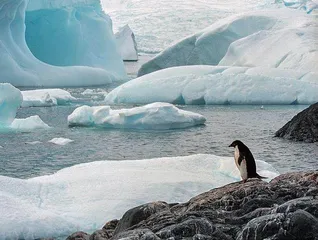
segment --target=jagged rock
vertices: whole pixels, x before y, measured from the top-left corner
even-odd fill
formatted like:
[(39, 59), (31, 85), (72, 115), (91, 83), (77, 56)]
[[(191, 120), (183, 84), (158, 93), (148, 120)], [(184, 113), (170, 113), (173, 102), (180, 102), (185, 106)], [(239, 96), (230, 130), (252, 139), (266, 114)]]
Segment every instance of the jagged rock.
[(276, 138), (277, 137), (283, 137), (283, 138), (292, 140), (308, 142), (317, 142), (318, 140), (318, 103), (312, 105), (308, 108), (299, 113), (290, 121), (275, 133)]
[(84, 232), (80, 231), (81, 232), (76, 232), (69, 236), (68, 236), (66, 240), (89, 240), (90, 236), (90, 235)]
[(128, 240), (157, 240), (162, 239), (177, 240), (182, 239), (205, 240), (259, 240), (263, 239), (276, 240), (318, 240), (318, 171), (282, 174), (269, 183), (259, 180), (251, 179), (245, 183), (237, 182), (203, 193), (191, 199), (187, 203), (175, 204), (168, 204), (164, 202), (156, 202), (142, 205), (126, 212), (120, 221), (109, 225), (116, 228), (114, 235), (111, 240), (123, 239)]
[(127, 229), (137, 224), (146, 219), (153, 214), (162, 210), (165, 209), (169, 208), (168, 204), (164, 202), (154, 202), (152, 203), (146, 204), (133, 208), (126, 212), (122, 218), (118, 223), (115, 230), (114, 235)]

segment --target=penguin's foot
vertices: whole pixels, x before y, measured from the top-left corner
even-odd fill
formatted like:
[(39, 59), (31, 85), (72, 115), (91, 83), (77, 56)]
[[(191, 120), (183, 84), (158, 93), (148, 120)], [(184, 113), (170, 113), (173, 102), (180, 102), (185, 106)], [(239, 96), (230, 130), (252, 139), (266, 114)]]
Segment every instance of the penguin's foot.
[(246, 183), (247, 181), (247, 179), (244, 179), (240, 182), (242, 183)]

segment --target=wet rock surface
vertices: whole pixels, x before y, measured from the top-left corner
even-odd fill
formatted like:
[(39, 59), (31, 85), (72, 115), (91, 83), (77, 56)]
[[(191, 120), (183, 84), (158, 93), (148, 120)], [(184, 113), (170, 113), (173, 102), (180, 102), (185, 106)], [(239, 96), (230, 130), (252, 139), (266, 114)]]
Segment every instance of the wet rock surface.
[[(237, 182), (220, 187), (201, 194), (184, 203), (178, 204), (170, 204), (163, 202), (155, 202), (142, 205), (127, 211), (119, 221), (114, 220), (106, 224), (103, 229), (92, 234), (89, 239), (110, 239), (114, 240), (121, 239), (131, 239), (154, 240), (164, 239), (225, 240), (260, 240), (264, 239), (275, 240), (318, 240), (318, 170), (309, 172), (299, 172), (280, 175), (268, 183), (257, 179), (251, 179), (245, 183)], [(86, 235), (81, 238), (77, 238), (76, 232), (67, 239), (87, 239)]]
[(298, 114), (290, 121), (275, 133), (276, 138), (277, 137), (282, 137), (286, 139), (299, 141), (310, 142), (318, 142), (318, 103), (312, 105)]

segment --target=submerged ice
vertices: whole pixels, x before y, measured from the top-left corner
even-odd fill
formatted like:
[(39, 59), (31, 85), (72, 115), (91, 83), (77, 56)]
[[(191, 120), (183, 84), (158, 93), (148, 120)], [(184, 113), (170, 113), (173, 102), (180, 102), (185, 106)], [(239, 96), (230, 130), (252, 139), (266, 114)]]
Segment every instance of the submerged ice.
[[(25, 180), (0, 176), (0, 239), (33, 239), (37, 238), (65, 236), (80, 229), (89, 232), (100, 228), (108, 220), (121, 217), (124, 212), (130, 208), (143, 203), (160, 200), (171, 202), (183, 202), (197, 194), (231, 182), (240, 180), (239, 174), (232, 157), (221, 157), (213, 155), (194, 155), (183, 157), (170, 157), (137, 161), (102, 161), (82, 164), (63, 169), (52, 175), (38, 177)], [(278, 175), (274, 168), (264, 161), (257, 161), (259, 174), (272, 178)]]
[(206, 120), (202, 115), (179, 109), (173, 105), (168, 103), (154, 103), (143, 106), (127, 109), (111, 109), (110, 106), (97, 106), (93, 107), (85, 106), (80, 107), (74, 110), (72, 114), (68, 116), (68, 124), (71, 126), (96, 126), (106, 128), (123, 128), (146, 129), (160, 130), (186, 128), (197, 125), (202, 125)]
[[(100, 85), (126, 79), (126, 75), (122, 61), (117, 50), (111, 27), (111, 22), (108, 16), (103, 13), (98, 0), (82, 1), (67, 1), (35, 0), (5, 0), (0, 2), (0, 81), (8, 82), (16, 86), (44, 86), (48, 87), (63, 86), (77, 86)], [(28, 2), (30, 3), (27, 14), (27, 21), (25, 21), (26, 11)], [(25, 35), (25, 23), (28, 27)], [(24, 39), (28, 38), (28, 45)]]

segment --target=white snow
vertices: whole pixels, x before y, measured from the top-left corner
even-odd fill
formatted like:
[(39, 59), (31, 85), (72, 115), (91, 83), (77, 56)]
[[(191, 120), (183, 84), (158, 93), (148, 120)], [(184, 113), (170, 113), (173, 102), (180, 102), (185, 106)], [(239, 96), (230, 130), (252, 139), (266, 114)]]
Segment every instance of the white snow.
[[(20, 106), (22, 102), (22, 95), (20, 91), (16, 88), (11, 85), (12, 84), (4, 83), (5, 84), (0, 83), (0, 128), (3, 127), (9, 126), (15, 118), (17, 110)], [(0, 72), (2, 71), (1, 69)]]
[(22, 131), (30, 131), (40, 129), (49, 129), (50, 127), (50, 126), (43, 122), (41, 118), (37, 115), (36, 115), (23, 119), (14, 119), (10, 126), (11, 129)]
[(117, 45), (120, 53), (124, 61), (137, 61), (138, 59), (138, 54), (137, 45), (134, 34), (128, 24), (123, 27), (119, 29), (119, 31), (115, 34), (116, 42)]
[[(123, 63), (120, 56), (117, 51), (115, 40), (112, 31), (110, 18), (102, 11), (99, 0), (94, 0), (95, 4), (91, 4), (92, 1), (80, 6), (66, 7), (61, 6), (59, 9), (42, 9), (35, 11), (28, 11), (26, 22), (25, 20), (26, 14), (27, 0), (0, 1), (0, 82), (7, 82), (17, 86), (44, 86), (48, 87), (65, 86), (84, 86), (101, 85), (121, 80), (127, 79)], [(56, 1), (40, 1), (50, 4)], [(26, 31), (25, 24), (28, 26)]]
[[(223, 157), (199, 154), (185, 157), (170, 157), (154, 159), (125, 161), (102, 161), (82, 164), (63, 169), (51, 175), (38, 177), (24, 180), (0, 176), (0, 239), (16, 239), (21, 238), (30, 239), (61, 236), (65, 238), (69, 234), (79, 230), (90, 232), (102, 227), (108, 221), (115, 218), (119, 218), (130, 208), (148, 202), (160, 200), (171, 202), (183, 202), (200, 193), (225, 184), (240, 180), (238, 171), (235, 165), (233, 157)], [(272, 178), (278, 174), (272, 166), (262, 161), (257, 161), (259, 174)]]
[(139, 76), (158, 70), (175, 66), (194, 65), (209, 65), (232, 66), (259, 67), (287, 69), (302, 71), (317, 71), (318, 59), (317, 37), (318, 27), (318, 23), (315, 16), (306, 14), (304, 12), (287, 8), (284, 9), (260, 11), (247, 13), (243, 13), (223, 19), (213, 24), (209, 27), (193, 35), (178, 41), (166, 49), (141, 67), (138, 73)]
[(68, 144), (74, 141), (75, 140), (73, 140), (66, 138), (58, 137), (60, 138), (54, 138), (48, 141), (49, 143), (53, 143), (54, 144), (63, 146)]
[(35, 90), (21, 91), (23, 96), (23, 101), (21, 106), (24, 107), (43, 107), (59, 105), (64, 105), (73, 101), (76, 101), (76, 98), (71, 95), (68, 91), (61, 89), (39, 89)]
[(207, 66), (186, 66), (164, 69), (132, 80), (118, 87), (109, 93), (104, 100), (108, 103), (134, 103), (145, 104), (155, 102), (165, 102), (181, 104), (258, 104), (262, 105), (269, 104), (312, 104), (318, 101), (318, 74), (313, 72), (309, 73), (305, 73), (296, 71), (265, 68), (229, 67)]
[(206, 120), (202, 115), (179, 109), (173, 105), (168, 103), (152, 103), (144, 106), (127, 109), (111, 109), (110, 106), (97, 106), (93, 107), (85, 106), (80, 107), (74, 110), (72, 114), (68, 116), (68, 124), (71, 126), (98, 126), (106, 128), (123, 128), (146, 129), (161, 130), (183, 128), (204, 124)]

